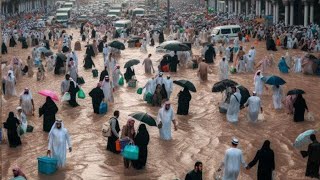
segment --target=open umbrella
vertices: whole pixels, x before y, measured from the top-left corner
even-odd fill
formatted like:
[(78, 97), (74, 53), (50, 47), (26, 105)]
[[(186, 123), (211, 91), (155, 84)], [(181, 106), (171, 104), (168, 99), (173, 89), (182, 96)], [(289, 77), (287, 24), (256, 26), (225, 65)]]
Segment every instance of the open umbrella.
[(46, 97), (50, 97), (52, 100), (59, 101), (58, 95), (54, 92), (50, 90), (42, 90), (37, 93)]
[(65, 54), (61, 53), (57, 53), (57, 55), (56, 53), (57, 57), (61, 58), (62, 60), (66, 60), (67, 58)]
[(125, 49), (125, 45), (122, 43), (118, 41), (114, 41), (110, 43), (109, 42), (109, 46), (117, 49), (124, 50)]
[(173, 44), (169, 44), (162, 46), (160, 44), (160, 48), (161, 47), (164, 49), (171, 51), (190, 51), (190, 47), (187, 46), (187, 45), (180, 43), (171, 43)]
[(193, 92), (196, 92), (196, 89), (193, 83), (187, 80), (176, 80), (178, 81), (174, 81), (172, 82), (178, 85), (188, 89), (189, 90)]
[(149, 125), (150, 126), (157, 126), (155, 119), (147, 113), (141, 112), (136, 112), (129, 115), (129, 116), (133, 117), (136, 120), (140, 121)]
[(300, 149), (298, 148), (302, 148), (306, 146), (311, 143), (310, 136), (311, 134), (315, 134), (316, 132), (316, 130), (308, 130), (304, 132), (299, 135), (296, 139), (293, 145), (294, 147)]
[(288, 91), (287, 95), (291, 95), (304, 94), (305, 92), (303, 90), (299, 89), (295, 89)]
[(140, 61), (136, 59), (131, 59), (133, 60), (129, 60), (129, 61), (125, 63), (124, 68), (128, 68), (132, 66), (136, 65), (140, 63)]
[(239, 84), (235, 82), (235, 81), (227, 79), (220, 81), (214, 84), (212, 88), (212, 92), (221, 92), (225, 90), (229, 87), (235, 86)]
[(267, 76), (265, 80), (265, 83), (271, 85), (282, 85), (286, 83), (287, 82), (280, 77), (276, 76), (272, 75), (274, 76)]
[(239, 85), (235, 87), (238, 88), (240, 90), (241, 98), (240, 103), (240, 107), (244, 107), (244, 105), (247, 101), (250, 96), (250, 94), (248, 90), (248, 89), (241, 85)]

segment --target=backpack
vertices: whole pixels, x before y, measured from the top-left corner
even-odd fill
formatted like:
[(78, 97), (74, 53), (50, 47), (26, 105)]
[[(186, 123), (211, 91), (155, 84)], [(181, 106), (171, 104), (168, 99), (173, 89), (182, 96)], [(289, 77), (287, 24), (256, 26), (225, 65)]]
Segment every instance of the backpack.
[(111, 122), (112, 118), (115, 118), (113, 117), (111, 118), (110, 119), (110, 120), (104, 123), (102, 127), (102, 135), (105, 137), (111, 137), (112, 133), (111, 126)]

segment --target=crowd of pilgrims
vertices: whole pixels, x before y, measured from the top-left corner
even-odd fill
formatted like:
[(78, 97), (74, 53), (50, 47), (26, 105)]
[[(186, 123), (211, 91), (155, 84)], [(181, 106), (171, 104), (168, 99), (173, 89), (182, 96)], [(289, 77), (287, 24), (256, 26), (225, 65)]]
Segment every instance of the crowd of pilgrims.
[[(212, 26), (221, 25), (225, 22), (219, 19), (215, 25), (209, 25), (199, 29), (193, 24), (180, 20), (174, 21), (185, 29), (182, 33), (175, 25), (170, 26), (170, 34), (166, 40), (178, 40), (182, 42), (193, 42), (194, 48), (202, 48), (200, 57), (193, 58), (192, 52), (171, 52), (164, 55), (158, 67), (157, 75), (148, 80), (144, 88), (144, 100), (154, 106), (160, 106), (157, 121), (161, 139), (171, 140), (171, 122), (177, 130), (173, 109), (169, 101), (173, 88), (173, 82), (170, 76), (164, 77), (164, 72), (177, 72), (178, 66), (190, 68), (198, 68), (198, 74), (200, 81), (206, 81), (210, 72), (209, 64), (217, 60), (218, 53), (222, 57), (219, 63), (219, 80), (228, 79), (229, 63), (236, 73), (247, 72), (254, 72), (256, 68), (260, 69), (254, 75), (255, 90), (244, 106), (248, 107), (248, 117), (250, 121), (256, 122), (259, 114), (262, 110), (260, 97), (263, 93), (265, 85), (262, 79), (263, 73), (275, 63), (273, 55), (267, 56), (259, 62), (255, 62), (256, 52), (253, 45), (247, 53), (241, 44), (255, 39), (259, 41), (266, 40), (267, 50), (277, 50), (277, 46), (287, 49), (295, 49), (299, 48), (304, 51), (313, 52), (320, 52), (320, 43), (318, 36), (320, 30), (318, 25), (312, 25), (305, 27), (294, 26), (286, 27), (282, 24), (277, 24), (268, 28), (252, 21), (245, 21), (240, 18), (234, 18), (228, 23), (243, 22), (242, 29), (232, 44), (228, 36), (223, 37), (221, 44), (210, 36)], [(45, 73), (64, 74), (65, 78), (61, 83), (61, 95), (70, 94), (69, 105), (73, 107), (80, 106), (77, 102), (77, 94), (81, 89), (81, 77), (78, 72), (79, 61), (76, 51), (82, 51), (81, 43), (77, 40), (72, 51), (73, 35), (61, 29), (55, 28), (44, 28), (40, 30), (32, 30), (26, 22), (22, 22), (14, 28), (9, 28), (3, 34), (1, 51), (3, 55), (9, 52), (7, 47), (16, 48), (21, 41), (21, 47), (26, 49), (32, 46), (33, 50), (25, 63), (15, 56), (7, 65), (8, 72), (3, 79), (2, 87), (5, 97), (17, 96), (16, 85), (21, 76), (34, 77), (33, 69), (37, 67), (36, 77), (38, 81), (45, 81)], [(85, 24), (80, 24), (81, 41), (87, 42), (83, 68), (92, 70), (95, 77), (97, 72), (93, 59), (101, 52), (104, 56), (104, 70), (100, 73), (99, 82), (88, 94), (92, 97), (93, 111), (98, 115), (101, 102), (114, 103), (113, 91), (122, 85), (118, 81), (123, 77), (128, 84), (136, 80), (134, 66), (127, 68), (124, 74), (120, 71), (120, 67), (117, 62), (122, 51), (107, 45), (111, 40), (118, 38), (125, 40), (131, 35), (143, 35), (142, 50), (147, 53), (146, 45), (152, 46), (165, 41), (163, 31), (155, 30), (158, 25), (141, 21), (148, 28), (135, 27), (119, 32), (110, 24), (102, 25), (97, 29)], [(275, 169), (273, 152), (270, 148), (270, 141), (266, 141), (252, 162), (246, 165), (243, 159), (241, 150), (236, 147), (240, 141), (234, 138), (232, 142), (232, 148), (228, 149), (224, 160), (224, 179), (237, 179), (241, 162), (248, 170), (259, 161), (258, 179), (271, 179), (273, 170)], [(149, 135), (145, 125), (141, 124), (136, 132), (134, 126), (134, 120), (130, 118), (120, 131), (120, 126), (118, 120), (120, 112), (115, 110), (114, 116), (110, 119), (112, 134), (108, 139), (107, 150), (116, 153), (115, 141), (119, 139), (128, 138), (140, 148), (139, 159), (135, 161), (124, 160), (124, 164), (127, 168), (131, 165), (137, 169), (141, 169), (146, 165), (148, 152)], [(16, 115), (12, 112), (9, 113), (5, 126), (10, 147), (17, 147), (22, 143), (17, 128), (20, 124), (23, 131), (27, 133), (27, 116), (34, 115), (35, 109), (31, 89), (25, 88), (20, 96), (20, 100)], [(62, 144), (52, 144), (55, 136), (60, 137), (59, 129), (63, 129), (63, 134), (67, 134), (63, 148), (67, 142), (70, 152), (72, 151), (69, 135), (61, 120), (57, 120), (56, 115), (59, 110), (53, 99), (47, 97), (45, 102), (39, 109), (39, 117), (43, 116), (43, 131), (50, 132), (49, 148), (48, 153), (58, 153), (61, 161), (59, 166), (65, 166), (66, 156), (65, 149), (54, 152), (54, 147)], [(303, 121), (305, 112), (308, 108), (302, 95), (289, 95), (284, 98), (281, 86), (273, 86), (273, 104), (275, 109), (281, 109), (283, 103), (289, 115), (294, 113), (294, 121)], [(238, 122), (241, 96), (239, 89), (232, 87), (227, 91), (229, 104), (226, 116), (228, 121), (232, 123)], [(319, 152), (319, 144), (314, 136), (309, 137), (313, 142), (308, 148), (309, 158), (306, 176), (319, 178), (319, 173), (315, 171), (319, 166), (319, 158), (310, 151)], [(288, 73), (293, 64), (293, 72), (300, 73), (302, 56), (296, 56), (293, 63), (291, 55), (287, 52), (280, 60), (278, 66), (281, 73)], [(188, 115), (190, 102), (192, 98), (188, 88), (185, 88), (178, 93), (178, 115)], [(197, 162), (194, 170), (187, 174), (186, 179), (202, 179), (202, 162)], [(149, 53), (143, 63), (146, 74), (156, 73)], [(60, 52), (54, 55), (38, 49), (43, 47), (48, 50), (52, 49), (51, 45)], [(201, 45), (208, 41), (210, 45)], [(17, 167), (17, 172), (23, 173)], [(234, 169), (229, 168), (235, 164)], [(88, 44), (91, 39), (93, 44)]]

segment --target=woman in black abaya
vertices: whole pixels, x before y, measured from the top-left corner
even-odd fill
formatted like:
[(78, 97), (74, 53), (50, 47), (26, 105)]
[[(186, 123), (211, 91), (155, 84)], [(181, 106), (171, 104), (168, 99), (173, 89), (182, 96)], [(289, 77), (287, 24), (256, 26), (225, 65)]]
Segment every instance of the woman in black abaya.
[(70, 83), (69, 90), (68, 92), (70, 93), (70, 97), (71, 97), (69, 101), (69, 105), (73, 107), (76, 107), (80, 105), (76, 102), (76, 96), (78, 91), (80, 90), (76, 82), (70, 78)]
[(55, 116), (58, 111), (58, 108), (54, 102), (50, 97), (46, 97), (46, 101), (39, 109), (39, 116), (41, 117), (43, 114), (43, 131), (48, 132), (50, 132), (51, 129), (56, 120), (56, 118)]
[(146, 126), (145, 124), (141, 124), (139, 127), (138, 132), (134, 139), (134, 143), (139, 147), (139, 155), (138, 160), (136, 160), (132, 161), (132, 166), (136, 169), (141, 169), (145, 167), (147, 160), (148, 152), (148, 148), (147, 148), (149, 141), (149, 134), (146, 128)]
[(7, 120), (4, 124), (4, 128), (8, 129), (7, 130), (7, 134), (10, 147), (16, 147), (20, 145), (21, 145), (21, 140), (18, 134), (17, 130), (20, 123), (18, 119), (15, 117), (13, 112), (9, 112), (9, 115)]
[(178, 95), (178, 107), (177, 114), (180, 115), (188, 115), (189, 108), (189, 104), (191, 99), (192, 98), (190, 93), (188, 89), (189, 88), (184, 88), (182, 92), (181, 90)]

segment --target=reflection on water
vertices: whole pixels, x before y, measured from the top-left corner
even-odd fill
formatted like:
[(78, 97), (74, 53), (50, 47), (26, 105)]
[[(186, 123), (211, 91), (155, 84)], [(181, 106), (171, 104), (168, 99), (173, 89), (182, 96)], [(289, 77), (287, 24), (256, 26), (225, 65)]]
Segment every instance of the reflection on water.
[[(209, 81), (201, 84), (198, 79), (196, 70), (186, 69), (179, 69), (178, 73), (170, 73), (173, 80), (180, 79), (187, 79), (193, 82), (197, 88), (197, 93), (192, 93), (193, 97), (190, 106), (190, 114), (186, 116), (176, 116), (178, 123), (179, 130), (173, 132), (173, 141), (165, 142), (159, 139), (158, 129), (154, 127), (147, 127), (151, 137), (149, 148), (149, 154), (146, 170), (124, 169), (121, 156), (106, 152), (106, 141), (101, 134), (101, 126), (112, 114), (115, 109), (120, 110), (120, 127), (125, 124), (128, 114), (137, 111), (146, 111), (155, 116), (157, 115), (158, 108), (149, 106), (143, 101), (141, 96), (136, 93), (136, 89), (132, 89), (125, 86), (115, 92), (115, 103), (109, 106), (109, 112), (105, 117), (93, 114), (91, 100), (88, 96), (85, 100), (78, 99), (78, 103), (82, 106), (73, 109), (62, 103), (58, 103), (59, 109), (58, 117), (64, 120), (65, 126), (70, 131), (73, 148), (73, 152), (67, 154), (67, 167), (50, 176), (38, 175), (37, 164), (37, 157), (46, 155), (47, 146), (47, 134), (42, 131), (42, 118), (38, 118), (38, 113), (33, 117), (29, 117), (29, 123), (35, 127), (34, 132), (26, 135), (22, 138), (23, 146), (15, 149), (10, 149), (7, 144), (1, 145), (3, 161), (3, 178), (8, 179), (12, 174), (11, 169), (13, 165), (18, 164), (30, 179), (83, 179), (87, 180), (100, 179), (162, 179), (166, 180), (177, 178), (183, 179), (186, 172), (193, 168), (194, 162), (200, 159), (204, 164), (204, 179), (212, 179), (214, 172), (218, 167), (223, 159), (224, 152), (229, 147), (231, 137), (238, 137), (247, 163), (253, 159), (257, 149), (260, 149), (264, 140), (269, 139), (275, 152), (277, 179), (305, 179), (304, 175), (306, 160), (302, 158), (298, 150), (293, 148), (292, 143), (298, 134), (305, 130), (319, 127), (318, 119), (314, 122), (294, 123), (291, 116), (287, 115), (284, 110), (276, 111), (272, 109), (271, 87), (262, 98), (262, 102), (265, 113), (266, 121), (255, 124), (249, 123), (245, 118), (247, 110), (243, 109), (240, 115), (240, 121), (236, 126), (226, 122), (225, 114), (220, 114), (217, 106), (221, 98), (221, 93), (211, 93), (211, 87), (218, 79), (217, 61), (211, 68), (213, 73), (209, 74)], [(288, 83), (284, 86), (284, 92), (295, 87), (306, 90), (305, 98), (310, 110), (317, 118), (320, 114), (319, 103), (320, 97), (315, 94), (320, 90), (319, 77), (296, 74), (281, 75), (274, 67), (268, 74), (280, 75)], [(17, 84), (17, 90), (19, 94), (25, 87), (29, 87), (33, 93), (36, 109), (44, 103), (45, 98), (35, 93), (42, 89), (52, 89), (59, 93), (60, 83), (64, 76), (55, 76), (51, 73), (46, 75), (47, 79), (43, 82), (37, 82), (34, 76), (31, 80), (24, 76)], [(92, 77), (91, 71), (86, 71), (82, 68), (84, 51), (78, 52), (79, 62), (79, 75), (84, 77), (86, 82), (82, 87), (87, 94), (96, 84), (98, 80)], [(123, 53), (119, 63), (124, 74), (123, 64), (128, 60), (133, 58), (143, 60), (148, 55), (140, 53), (139, 49), (126, 49)], [(232, 79), (253, 91), (253, 74), (241, 74), (229, 75)], [(2, 118), (6, 119), (9, 111), (14, 111), (18, 103), (18, 97), (9, 99), (3, 110)], [(138, 81), (138, 87), (143, 87), (148, 78), (144, 73), (143, 65), (139, 64), (135, 68)], [(31, 50), (9, 49), (10, 54), (3, 57), (6, 61), (14, 54), (25, 60)], [(242, 170), (239, 179), (244, 180), (256, 179), (256, 167), (249, 171)], [(260, 42), (257, 46), (257, 61), (269, 53), (265, 51), (265, 44)], [(177, 94), (181, 88), (175, 85), (171, 99), (174, 109), (177, 110)], [(103, 59), (101, 54), (93, 59), (100, 73), (103, 68)], [(153, 47), (147, 50), (153, 54), (152, 60), (159, 60), (162, 54), (155, 54)], [(277, 61), (285, 52), (281, 50), (274, 53)], [(194, 54), (200, 54), (200, 50), (194, 50)], [(291, 54), (301, 53), (292, 51)], [(249, 43), (244, 47), (250, 47)]]

